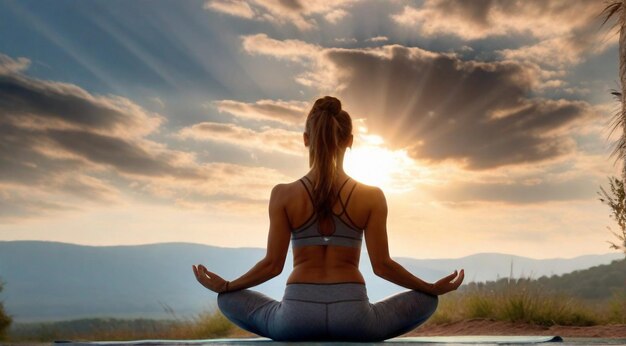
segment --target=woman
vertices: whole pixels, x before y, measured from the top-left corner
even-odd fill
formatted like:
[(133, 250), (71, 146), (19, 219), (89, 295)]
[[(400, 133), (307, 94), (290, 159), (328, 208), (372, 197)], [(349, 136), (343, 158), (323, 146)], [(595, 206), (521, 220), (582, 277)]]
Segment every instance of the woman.
[[(362, 184), (350, 178), (343, 170), (343, 160), (346, 149), (352, 146), (353, 139), (351, 118), (336, 98), (327, 96), (316, 100), (307, 117), (303, 139), (309, 150), (310, 171), (301, 179), (291, 183), (278, 185), (273, 188), (269, 203), (270, 224), (266, 256), (245, 274), (233, 281), (226, 281), (201, 265), (193, 266), (194, 275), (202, 285), (218, 294), (218, 306), (225, 316), (243, 329), (275, 340), (286, 341), (307, 341), (322, 340), (345, 341), (380, 341), (408, 332), (428, 319), (436, 309), (439, 295), (458, 289), (463, 280), (465, 271), (455, 272), (432, 284), (415, 277), (389, 256), (386, 228), (387, 206), (383, 192), (379, 188)], [(409, 289), (375, 303), (369, 302), (363, 277), (358, 268), (363, 233), (372, 266), (376, 275)], [(280, 274), (283, 268), (290, 240), (293, 248), (293, 270), (288, 279), (283, 298), (280, 302), (248, 288), (262, 283)]]

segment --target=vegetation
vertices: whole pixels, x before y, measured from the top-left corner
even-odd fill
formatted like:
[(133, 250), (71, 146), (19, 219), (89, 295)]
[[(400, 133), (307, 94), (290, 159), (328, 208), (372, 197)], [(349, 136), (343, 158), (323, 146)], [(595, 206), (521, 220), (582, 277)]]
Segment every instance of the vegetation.
[(439, 308), (429, 323), (440, 324), (472, 319), (487, 319), (497, 321), (518, 322), (546, 326), (558, 325), (569, 326), (587, 326), (616, 323), (626, 323), (626, 291), (615, 291), (608, 299), (600, 300), (588, 300), (570, 296), (561, 292), (548, 290), (536, 281), (528, 279), (522, 279), (512, 280), (502, 279), (497, 282), (470, 284), (464, 289), (442, 297)]
[[(11, 324), (12, 322), (12, 318), (8, 315), (6, 313), (2, 302), (0, 302), (0, 340), (2, 340), (6, 339), (6, 332), (8, 328)], [(4, 283), (0, 282), (0, 293), (3, 289)]]
[(610, 247), (611, 248), (622, 251), (626, 254), (626, 194), (624, 190), (624, 182), (615, 177), (609, 177), (610, 191), (608, 192), (601, 186), (599, 194), (601, 197), (599, 199), (602, 203), (607, 204), (611, 210), (611, 218), (617, 222), (620, 231), (615, 231), (607, 226), (607, 227), (618, 239), (617, 243), (609, 241)]
[(238, 329), (218, 311), (201, 313), (195, 318), (180, 320), (125, 319), (103, 318), (95, 318), (66, 321), (38, 323), (18, 323), (10, 331), (9, 336), (11, 341), (18, 342), (47, 342), (58, 340), (86, 341), (91, 340), (120, 340), (155, 339), (203, 339), (225, 337)]
[(442, 297), (440, 306), (430, 323), (444, 323), (470, 319), (481, 318), (502, 321), (531, 323), (544, 326), (559, 325), (584, 326), (615, 323), (626, 323), (626, 260), (619, 260), (607, 265), (602, 265), (558, 276), (544, 277), (534, 280), (530, 278), (514, 279), (504, 279), (483, 283), (469, 283), (456, 292)]

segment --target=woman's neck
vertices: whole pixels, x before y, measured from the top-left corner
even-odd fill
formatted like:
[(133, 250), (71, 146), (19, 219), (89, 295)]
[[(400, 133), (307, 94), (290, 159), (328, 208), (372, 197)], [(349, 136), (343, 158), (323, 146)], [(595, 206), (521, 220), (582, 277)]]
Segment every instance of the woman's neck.
[[(345, 150), (342, 150), (339, 154), (337, 158), (337, 165), (336, 178), (341, 181), (346, 179), (348, 176), (345, 172), (343, 166), (344, 157), (345, 153)], [(312, 181), (316, 181), (317, 179), (317, 173), (311, 168), (307, 174), (305, 176), (311, 180)]]
[[(338, 179), (339, 180), (343, 180), (349, 176), (345, 173), (345, 172), (341, 166), (336, 172), (336, 176)], [(317, 179), (317, 175), (316, 173), (312, 168), (305, 176), (311, 180), (312, 181), (316, 181)]]

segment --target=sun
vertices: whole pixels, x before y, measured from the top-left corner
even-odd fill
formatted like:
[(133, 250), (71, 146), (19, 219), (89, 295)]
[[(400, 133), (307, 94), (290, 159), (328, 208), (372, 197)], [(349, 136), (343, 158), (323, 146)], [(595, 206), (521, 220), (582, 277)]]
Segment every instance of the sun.
[(355, 179), (365, 184), (379, 187), (386, 191), (395, 192), (401, 192), (411, 190), (413, 185), (411, 177), (419, 170), (411, 158), (409, 158), (405, 150), (391, 150), (383, 146), (384, 142), (381, 137), (360, 133), (358, 136), (358, 144), (356, 137), (354, 147), (346, 152), (344, 160), (344, 166), (346, 173)]

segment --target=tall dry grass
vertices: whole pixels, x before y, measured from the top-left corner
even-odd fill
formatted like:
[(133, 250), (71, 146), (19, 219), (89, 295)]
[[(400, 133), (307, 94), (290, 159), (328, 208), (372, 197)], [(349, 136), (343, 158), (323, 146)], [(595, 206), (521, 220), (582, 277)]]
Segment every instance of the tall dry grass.
[(571, 297), (557, 292), (550, 292), (528, 279), (516, 279), (518, 280), (503, 281), (496, 289), (488, 288), (484, 285), (476, 284), (460, 292), (455, 292), (441, 297), (438, 309), (428, 323), (441, 324), (470, 319), (490, 319), (496, 321), (520, 322), (548, 326), (556, 325), (575, 326), (588, 326), (601, 324), (626, 323), (626, 292), (616, 292), (610, 299), (591, 301)]
[(17, 325), (9, 331), (9, 340), (16, 342), (26, 342), (30, 341), (47, 342), (58, 340), (86, 341), (101, 340), (108, 340), (117, 341), (147, 339), (205, 339), (225, 337), (239, 329), (218, 311), (204, 312), (191, 318), (171, 320), (125, 319), (99, 318), (54, 322), (25, 324)]

